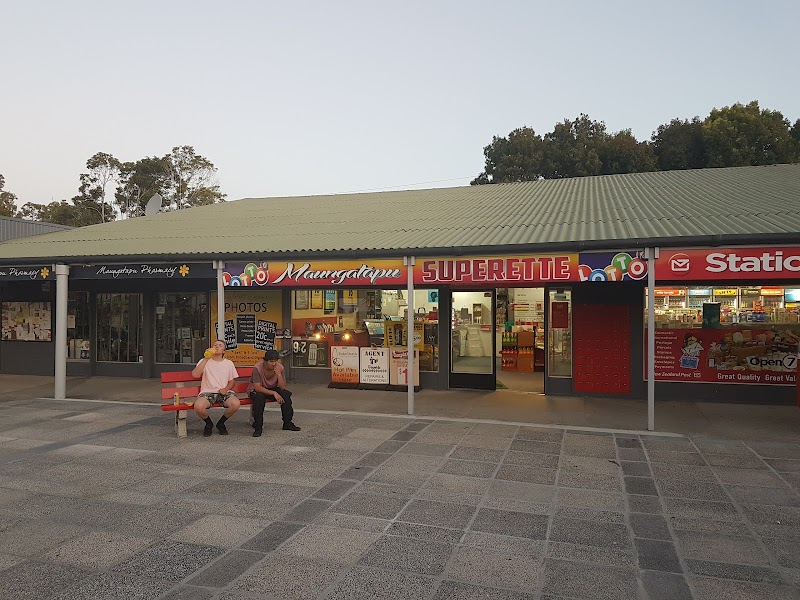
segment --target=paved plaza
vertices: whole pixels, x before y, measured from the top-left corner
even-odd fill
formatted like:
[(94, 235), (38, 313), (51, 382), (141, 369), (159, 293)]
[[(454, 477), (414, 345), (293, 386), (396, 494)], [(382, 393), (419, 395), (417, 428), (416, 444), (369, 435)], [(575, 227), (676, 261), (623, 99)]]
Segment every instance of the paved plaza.
[(302, 432), (281, 432), (278, 412), (268, 410), (266, 435), (254, 439), (244, 410), (228, 422), (230, 436), (201, 437), (201, 422), (190, 414), (188, 439), (176, 439), (172, 417), (156, 406), (128, 402), (60, 401), (6, 395), (0, 401), (0, 598), (7, 599), (353, 599), (518, 600), (599, 599), (800, 599), (800, 446), (795, 441), (733, 440), (692, 434), (685, 436), (513, 424), (471, 419), (396, 416), (299, 410), (295, 420)]

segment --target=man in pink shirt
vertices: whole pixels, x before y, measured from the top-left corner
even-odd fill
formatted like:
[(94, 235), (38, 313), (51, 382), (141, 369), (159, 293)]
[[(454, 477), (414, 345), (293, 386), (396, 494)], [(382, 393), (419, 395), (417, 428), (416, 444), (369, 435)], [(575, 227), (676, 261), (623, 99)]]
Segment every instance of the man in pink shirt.
[(253, 402), (252, 411), (254, 422), (254, 430), (253, 437), (258, 437), (262, 435), (263, 427), (263, 416), (265, 404), (268, 398), (272, 398), (280, 404), (283, 423), (283, 430), (300, 431), (301, 428), (296, 426), (292, 421), (294, 413), (291, 398), (291, 392), (285, 389), (286, 384), (283, 364), (278, 363), (279, 357), (278, 350), (266, 350), (263, 360), (254, 365), (248, 391), (249, 396)]
[(229, 435), (224, 422), (240, 408), (240, 402), (232, 389), (238, 376), (235, 366), (229, 359), (223, 358), (226, 346), (224, 341), (218, 340), (206, 351), (206, 355), (211, 354), (210, 358), (202, 358), (192, 372), (193, 377), (202, 377), (199, 395), (194, 405), (194, 409), (199, 418), (205, 421), (204, 437), (212, 436), (213, 429), (213, 422), (208, 414), (208, 408), (215, 404), (219, 404), (226, 408), (225, 412), (216, 425), (220, 435)]

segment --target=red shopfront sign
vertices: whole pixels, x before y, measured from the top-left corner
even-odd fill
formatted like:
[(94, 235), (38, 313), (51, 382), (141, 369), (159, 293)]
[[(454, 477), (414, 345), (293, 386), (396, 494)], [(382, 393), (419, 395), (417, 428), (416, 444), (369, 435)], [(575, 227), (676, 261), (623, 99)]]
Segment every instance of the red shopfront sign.
[(655, 380), (660, 381), (676, 381), (698, 383), (797, 385), (798, 341), (800, 337), (800, 326), (776, 325), (773, 330), (751, 329), (746, 327), (718, 329), (656, 329), (655, 334)]
[(287, 262), (283, 261), (240, 263), (227, 264), (223, 276), (225, 286), (238, 287), (342, 287), (377, 286), (396, 287), (405, 285), (407, 281), (407, 268), (401, 260), (378, 260), (322, 260)]
[(680, 250), (661, 249), (660, 256), (656, 262), (656, 279), (661, 280), (685, 280), (704, 281), (800, 279), (800, 247), (752, 247), (750, 248), (723, 248)]

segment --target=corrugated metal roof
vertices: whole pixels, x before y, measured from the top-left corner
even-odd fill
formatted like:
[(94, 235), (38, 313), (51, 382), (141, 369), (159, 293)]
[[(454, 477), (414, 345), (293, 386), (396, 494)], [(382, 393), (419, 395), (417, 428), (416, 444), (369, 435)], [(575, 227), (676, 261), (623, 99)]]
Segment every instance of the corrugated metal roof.
[(72, 229), (72, 227), (56, 224), (21, 219), (9, 217), (0, 216), (0, 242), (17, 238)]
[(645, 173), (439, 189), (307, 197), (255, 198), (86, 227), (0, 243), (0, 260), (53, 258), (77, 261), (93, 257), (256, 256), (359, 252), (393, 255), (493, 250), (556, 250), (644, 245), (648, 242), (677, 245), (736, 242), (800, 241), (800, 165), (767, 166)]

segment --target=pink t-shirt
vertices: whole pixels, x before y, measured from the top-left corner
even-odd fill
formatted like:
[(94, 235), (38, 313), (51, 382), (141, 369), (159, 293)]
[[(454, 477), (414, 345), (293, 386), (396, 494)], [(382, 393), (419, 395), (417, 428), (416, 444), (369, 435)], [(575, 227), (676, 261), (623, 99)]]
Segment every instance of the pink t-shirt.
[[(238, 377), (238, 373), (232, 361), (228, 359), (223, 358), (220, 362), (212, 359), (208, 360), (203, 371), (200, 389), (200, 393), (207, 392), (217, 392), (228, 384), (229, 381)], [(198, 367), (200, 362), (205, 359), (201, 359), (198, 363)]]

